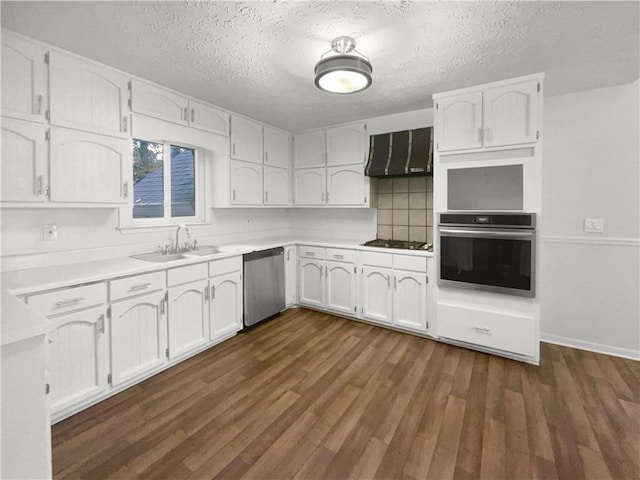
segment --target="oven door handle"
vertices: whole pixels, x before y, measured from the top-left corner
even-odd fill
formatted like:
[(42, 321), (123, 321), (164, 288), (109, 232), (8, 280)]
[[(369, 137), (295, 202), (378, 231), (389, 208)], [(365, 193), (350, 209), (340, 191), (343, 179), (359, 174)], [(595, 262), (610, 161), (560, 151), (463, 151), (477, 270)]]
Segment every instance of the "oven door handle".
[(502, 231), (488, 230), (478, 230), (456, 229), (446, 229), (440, 228), (438, 232), (442, 235), (449, 236), (479, 237), (490, 238), (518, 238), (527, 239), (534, 238), (536, 232), (532, 231), (507, 231), (501, 230)]

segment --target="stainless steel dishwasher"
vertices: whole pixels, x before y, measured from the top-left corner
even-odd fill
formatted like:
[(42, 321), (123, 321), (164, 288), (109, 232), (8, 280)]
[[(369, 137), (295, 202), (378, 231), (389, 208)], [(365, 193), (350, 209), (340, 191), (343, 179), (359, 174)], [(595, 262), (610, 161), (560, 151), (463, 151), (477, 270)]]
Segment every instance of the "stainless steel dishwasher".
[(244, 328), (252, 326), (266, 319), (278, 314), (285, 309), (284, 250), (283, 246), (271, 249), (253, 252), (244, 255)]

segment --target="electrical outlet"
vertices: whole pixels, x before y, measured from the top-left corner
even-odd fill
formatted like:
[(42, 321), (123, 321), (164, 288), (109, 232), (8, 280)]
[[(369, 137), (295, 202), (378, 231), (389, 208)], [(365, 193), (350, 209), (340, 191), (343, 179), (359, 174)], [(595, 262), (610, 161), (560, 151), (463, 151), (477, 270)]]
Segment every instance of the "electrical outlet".
[(49, 224), (51, 225), (43, 225), (43, 239), (45, 242), (56, 241), (58, 240), (58, 234), (57, 225), (53, 224)]
[(604, 220), (600, 218), (584, 218), (584, 232), (591, 233), (604, 233)]

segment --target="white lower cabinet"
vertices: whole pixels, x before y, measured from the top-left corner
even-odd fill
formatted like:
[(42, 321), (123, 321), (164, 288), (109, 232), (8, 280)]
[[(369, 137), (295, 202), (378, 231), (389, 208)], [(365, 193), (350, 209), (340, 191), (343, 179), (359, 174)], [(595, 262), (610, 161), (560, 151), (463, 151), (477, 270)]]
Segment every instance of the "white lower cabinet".
[(167, 361), (167, 320), (165, 298), (165, 291), (164, 290), (111, 304), (111, 363), (112, 385), (115, 387), (162, 367)]
[(360, 296), (362, 318), (376, 322), (387, 324), (392, 324), (392, 296), (391, 283), (392, 269), (374, 266), (363, 266), (361, 278), (361, 298)]
[(169, 356), (171, 360), (191, 352), (205, 345), (209, 340), (209, 284), (207, 279), (168, 288), (168, 338)]
[(209, 321), (210, 340), (214, 341), (222, 339), (242, 329), (243, 323), (243, 307), (242, 256), (228, 259), (209, 262), (209, 273), (211, 277), (209, 281), (209, 296), (210, 300)]
[(346, 263), (327, 260), (325, 265), (326, 281), (326, 293), (325, 306), (327, 310), (338, 313), (349, 315), (356, 315), (356, 268), (354, 263)]
[(299, 279), (300, 283), (299, 300), (299, 304), (322, 308), (324, 306), (325, 291), (324, 276), (324, 261), (320, 260), (305, 258), (300, 259)]
[(285, 296), (286, 308), (291, 307), (297, 303), (297, 292), (298, 264), (297, 259), (296, 246), (292, 245), (285, 247)]
[(395, 325), (422, 332), (426, 332), (427, 326), (427, 277), (426, 273), (398, 270), (394, 270), (393, 314), (393, 320)]

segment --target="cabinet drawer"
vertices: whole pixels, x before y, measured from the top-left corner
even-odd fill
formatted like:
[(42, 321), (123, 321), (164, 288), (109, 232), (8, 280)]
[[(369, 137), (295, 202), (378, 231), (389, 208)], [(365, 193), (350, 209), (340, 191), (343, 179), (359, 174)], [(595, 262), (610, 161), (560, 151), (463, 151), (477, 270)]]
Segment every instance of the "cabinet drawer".
[(409, 271), (426, 272), (427, 270), (427, 260), (425, 257), (404, 255), (397, 255), (393, 254), (393, 265), (394, 269), (411, 270)]
[(167, 283), (169, 287), (208, 278), (208, 267), (207, 263), (201, 263), (199, 264), (175, 268), (168, 270), (167, 275)]
[(355, 263), (356, 259), (355, 250), (328, 248), (326, 250), (326, 259), (328, 260), (349, 262), (350, 263)]
[(392, 255), (383, 253), (370, 252), (362, 252), (361, 255), (362, 264), (365, 265), (377, 266), (391, 268), (393, 263), (392, 260)]
[(98, 283), (54, 291), (46, 293), (27, 296), (27, 303), (45, 316), (51, 316), (105, 304), (107, 300), (107, 290), (106, 283)]
[(534, 347), (535, 342), (534, 319), (524, 315), (490, 311), (439, 302), (437, 306), (438, 336), (523, 355), (533, 356), (535, 352)]
[(112, 301), (122, 299), (157, 290), (164, 289), (166, 285), (166, 279), (165, 272), (157, 272), (114, 280), (109, 282), (110, 298)]
[(242, 272), (243, 268), (243, 262), (242, 257), (238, 256), (219, 260), (209, 261), (209, 276), (211, 277), (231, 272), (238, 271)]
[(325, 249), (322, 247), (311, 246), (305, 245), (301, 245), (299, 248), (299, 256), (308, 258), (325, 259)]

